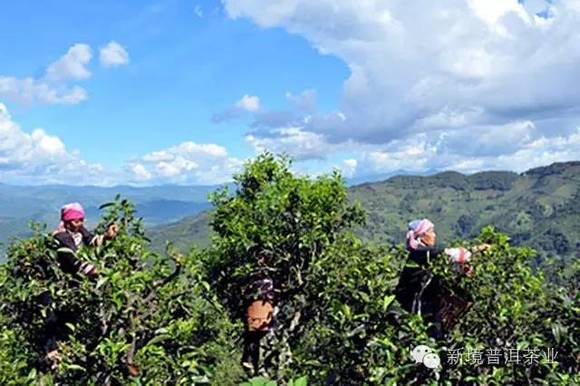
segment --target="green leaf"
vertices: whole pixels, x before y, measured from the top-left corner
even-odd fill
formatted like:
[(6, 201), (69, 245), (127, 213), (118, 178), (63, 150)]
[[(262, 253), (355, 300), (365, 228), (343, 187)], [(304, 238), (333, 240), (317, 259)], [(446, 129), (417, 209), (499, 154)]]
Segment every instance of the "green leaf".
[(98, 280), (96, 285), (96, 289), (98, 289), (104, 285), (108, 280), (108, 277), (103, 277)]
[[(246, 386), (271, 386), (271, 380), (267, 378), (261, 377), (254, 377), (256, 378), (252, 378), (247, 382), (241, 384), (241, 385)], [(277, 386), (276, 385), (275, 381), (273, 386)]]
[(349, 305), (347, 304), (342, 304), (341, 309), (343, 314), (345, 315), (346, 319), (351, 319), (352, 317), (352, 311)]
[(67, 370), (71, 370), (76, 371), (86, 372), (86, 369), (83, 367), (79, 365), (73, 364), (65, 364), (64, 366)]
[(295, 380), (290, 382), (291, 385), (292, 383), (292, 386), (308, 386), (308, 378), (306, 375)]
[(387, 311), (387, 310), (390, 305), (394, 300), (395, 299), (395, 295), (388, 295), (383, 298), (382, 307), (383, 311)]
[(104, 204), (103, 204), (99, 206), (99, 210), (102, 210), (106, 208), (114, 206), (117, 203), (113, 202), (109, 202)]
[(32, 368), (29, 373), (28, 372), (27, 378), (31, 380), (35, 380), (37, 376), (37, 372), (36, 368)]

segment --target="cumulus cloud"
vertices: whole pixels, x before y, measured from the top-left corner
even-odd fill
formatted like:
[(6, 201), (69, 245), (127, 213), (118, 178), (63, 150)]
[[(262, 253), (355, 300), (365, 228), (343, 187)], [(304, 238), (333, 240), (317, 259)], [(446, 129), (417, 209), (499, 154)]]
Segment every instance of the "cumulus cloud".
[(0, 103), (0, 183), (35, 184), (49, 184), (54, 183), (74, 185), (111, 185), (131, 183), (142, 185), (149, 185), (171, 183), (212, 185), (231, 181), (233, 174), (242, 168), (244, 160), (230, 156), (224, 147), (214, 144), (201, 144), (189, 141), (164, 149), (148, 153), (126, 162), (122, 170), (109, 170), (98, 164), (88, 162), (82, 159), (78, 151), (70, 151), (59, 137), (52, 135), (41, 129), (35, 129), (30, 132), (24, 131), (13, 119), (4, 104)]
[[(562, 162), (580, 159), (580, 127), (569, 133), (556, 136), (548, 136), (534, 132), (534, 127), (528, 122), (515, 122), (497, 127), (485, 127), (480, 130), (491, 132), (498, 131), (507, 133), (507, 139), (495, 143), (492, 139), (489, 143), (490, 149), (486, 149), (482, 152), (469, 143), (468, 139), (456, 137), (445, 132), (421, 134), (401, 140), (397, 140), (382, 148), (367, 149), (361, 153), (358, 166), (368, 174), (379, 173), (390, 173), (400, 171), (425, 173), (443, 170), (454, 170), (466, 173), (471, 173), (482, 170), (511, 170), (521, 172), (534, 167), (547, 165), (556, 162)], [(493, 149), (494, 146), (507, 146), (509, 139), (521, 135), (521, 139), (514, 145), (512, 150), (500, 152)], [(455, 135), (465, 135), (458, 131)]]
[(65, 55), (55, 62), (49, 65), (46, 70), (45, 79), (49, 81), (82, 80), (90, 77), (91, 73), (86, 67), (92, 59), (92, 51), (89, 45), (83, 44), (75, 44), (69, 48), (69, 49)]
[(212, 119), (213, 123), (220, 123), (240, 118), (249, 113), (259, 113), (261, 106), (261, 102), (259, 97), (246, 94), (241, 97), (241, 99), (234, 103), (234, 105), (218, 113), (213, 114)]
[(111, 41), (104, 47), (100, 49), (99, 59), (101, 64), (105, 67), (112, 67), (129, 64), (129, 55), (125, 48), (115, 41)]
[(69, 152), (60, 138), (49, 134), (41, 129), (36, 129), (29, 133), (24, 131), (12, 118), (4, 104), (0, 103), (0, 182), (21, 183), (62, 183), (77, 184), (103, 182), (103, 168), (98, 164), (92, 164), (80, 159), (78, 152)]
[(0, 76), (0, 97), (15, 101), (22, 103), (68, 104), (76, 104), (86, 100), (88, 96), (86, 90), (79, 86), (72, 86), (53, 84), (40, 79), (35, 79), (30, 77), (24, 78), (20, 78)]
[(292, 106), (296, 108), (299, 111), (305, 113), (313, 113), (317, 110), (316, 97), (316, 90), (310, 89), (302, 91), (299, 95), (295, 95), (289, 92), (286, 93), (286, 98)]
[(255, 151), (259, 153), (268, 150), (277, 153), (285, 153), (297, 160), (318, 159), (323, 159), (329, 150), (328, 145), (323, 136), (316, 133), (304, 131), (298, 127), (289, 127), (285, 128), (273, 129), (266, 132), (259, 132), (246, 135), (245, 140), (254, 147)]
[(69, 82), (87, 79), (92, 75), (86, 66), (91, 62), (92, 54), (90, 47), (85, 44), (73, 44), (62, 57), (48, 66), (43, 76), (39, 78), (28, 77), (20, 78), (0, 75), (0, 97), (23, 103), (69, 104), (77, 104), (87, 99), (87, 93), (85, 89), (77, 85), (70, 85)]
[(342, 165), (341, 170), (344, 177), (349, 178), (353, 177), (356, 173), (356, 170), (358, 165), (358, 161), (355, 159), (347, 159), (342, 161)]
[(236, 101), (235, 107), (241, 110), (242, 110), (250, 112), (255, 112), (259, 110), (260, 108), (260, 98), (256, 96), (252, 96), (245, 94), (237, 103)]
[[(580, 89), (571, 81), (580, 77), (580, 10), (578, 1), (505, 0), (379, 1), (290, 0), (279, 3), (262, 0), (224, 0), (225, 11), (232, 18), (248, 18), (261, 27), (280, 27), (305, 38), (323, 54), (337, 56), (349, 67), (350, 75), (344, 83), (337, 111), (321, 112), (315, 108), (305, 109), (300, 117), (293, 116), (266, 126), (258, 116), (252, 127), (267, 127), (271, 129), (251, 131), (251, 143), (280, 148), (294, 141), (297, 154), (304, 154), (305, 145), (298, 138), (312, 138), (323, 146), (350, 143), (365, 150), (357, 169), (359, 173), (367, 168), (407, 168), (409, 158), (415, 168), (448, 167), (462, 161), (462, 165), (499, 166), (491, 159), (524, 159), (523, 154), (551, 155), (555, 161), (576, 153), (555, 150), (551, 144), (571, 144), (580, 122)], [(533, 142), (546, 149), (529, 148)], [(288, 134), (287, 127), (294, 127), (294, 136)]]
[[(77, 104), (84, 101), (88, 98), (88, 93), (82, 86), (73, 83), (89, 79), (92, 75), (89, 66), (93, 56), (91, 47), (87, 44), (77, 43), (71, 46), (64, 55), (54, 62), (48, 65), (43, 75), (39, 77), (28, 77), (20, 78), (12, 76), (0, 75), (0, 98), (4, 98), (21, 103), (62, 104)], [(100, 55), (101, 63), (108, 67), (125, 64), (129, 61), (127, 52), (117, 42), (110, 42), (107, 46), (101, 49)]]
[(130, 173), (129, 178), (136, 182), (152, 184), (157, 183), (202, 184), (216, 184), (230, 181), (233, 173), (238, 172), (243, 164), (243, 160), (229, 156), (225, 147), (213, 144), (200, 144), (188, 141), (169, 148), (149, 153), (127, 163), (126, 170)]

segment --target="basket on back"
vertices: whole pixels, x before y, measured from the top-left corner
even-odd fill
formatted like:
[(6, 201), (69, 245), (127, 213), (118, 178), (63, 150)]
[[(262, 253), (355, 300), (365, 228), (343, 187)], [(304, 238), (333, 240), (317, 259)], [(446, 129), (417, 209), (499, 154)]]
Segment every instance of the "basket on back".
[(437, 319), (441, 322), (444, 329), (448, 331), (452, 329), (473, 305), (473, 299), (466, 293), (458, 289), (453, 289), (443, 286), (442, 290), (440, 307), (437, 313)]
[(272, 279), (262, 279), (254, 281), (251, 287), (253, 295), (252, 300), (246, 310), (246, 320), (248, 331), (268, 331), (272, 328), (274, 317), (274, 291)]

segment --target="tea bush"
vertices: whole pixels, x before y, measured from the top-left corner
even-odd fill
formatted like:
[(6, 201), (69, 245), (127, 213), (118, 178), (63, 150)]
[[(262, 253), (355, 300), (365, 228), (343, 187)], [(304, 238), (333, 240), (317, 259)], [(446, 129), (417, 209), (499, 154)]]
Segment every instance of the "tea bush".
[[(170, 252), (169, 256), (161, 256), (148, 251), (141, 221), (135, 218), (133, 206), (124, 199), (106, 205), (108, 211), (100, 227), (115, 220), (120, 224), (120, 234), (116, 239), (100, 247), (79, 249), (78, 258), (96, 264), (98, 275), (94, 278), (62, 273), (57, 262), (57, 248), (45, 230), (37, 227), (35, 237), (12, 244), (8, 252), (8, 262), (0, 267), (1, 301), (0, 384), (125, 384), (133, 382), (144, 384), (187, 384), (207, 382), (211, 379), (226, 383), (236, 382), (239, 372), (236, 346), (231, 338), (234, 328), (205, 278), (199, 264), (202, 252), (194, 250), (186, 256)], [(73, 316), (67, 324), (67, 337), (59, 342), (59, 353), (62, 358), (56, 370), (48, 371), (44, 365), (47, 319), (54, 313)]]

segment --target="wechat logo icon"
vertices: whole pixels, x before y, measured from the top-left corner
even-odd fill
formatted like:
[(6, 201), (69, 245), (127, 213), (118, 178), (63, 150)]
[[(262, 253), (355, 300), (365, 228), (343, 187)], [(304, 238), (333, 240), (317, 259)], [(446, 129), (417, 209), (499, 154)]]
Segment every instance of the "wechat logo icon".
[(417, 363), (421, 363), (427, 367), (431, 369), (435, 369), (439, 367), (441, 363), (440, 357), (435, 353), (433, 351), (430, 347), (424, 345), (420, 345), (411, 350), (411, 355), (413, 359)]

